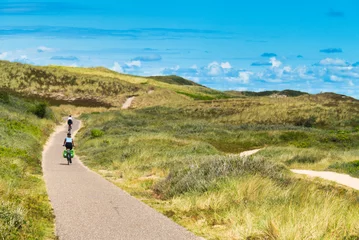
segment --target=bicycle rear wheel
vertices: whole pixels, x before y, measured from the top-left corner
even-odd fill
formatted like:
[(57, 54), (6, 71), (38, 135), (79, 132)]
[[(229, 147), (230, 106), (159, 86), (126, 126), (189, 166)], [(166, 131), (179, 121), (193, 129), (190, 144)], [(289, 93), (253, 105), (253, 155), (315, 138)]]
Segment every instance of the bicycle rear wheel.
[(71, 162), (72, 164), (71, 158), (71, 154), (69, 150), (67, 153), (67, 158), (68, 164), (69, 166)]

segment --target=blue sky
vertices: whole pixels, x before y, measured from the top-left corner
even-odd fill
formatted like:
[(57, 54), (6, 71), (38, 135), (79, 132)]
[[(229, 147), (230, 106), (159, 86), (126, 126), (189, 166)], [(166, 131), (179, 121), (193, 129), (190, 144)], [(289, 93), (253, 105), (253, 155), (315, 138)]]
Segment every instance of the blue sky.
[(104, 66), (120, 72), (141, 75), (153, 75), (176, 74), (210, 87), (222, 90), (271, 90), (294, 89), (314, 93), (331, 91), (359, 98), (359, 24), (359, 2), (354, 0), (335, 1), (331, 0), (323, 1), (304, 0), (300, 1), (259, 0), (253, 1), (210, 1), (196, 0), (166, 1), (158, 0), (148, 1), (140, 0), (136, 1), (106, 0), (99, 1), (87, 0), (42, 1), (0, 0), (0, 59), (30, 63), (38, 65)]

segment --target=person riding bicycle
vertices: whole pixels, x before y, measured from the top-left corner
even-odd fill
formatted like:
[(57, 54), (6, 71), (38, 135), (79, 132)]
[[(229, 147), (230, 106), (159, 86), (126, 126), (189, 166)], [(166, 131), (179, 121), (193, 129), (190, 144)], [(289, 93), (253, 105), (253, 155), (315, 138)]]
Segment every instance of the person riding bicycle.
[(68, 133), (66, 138), (65, 138), (63, 146), (67, 147), (65, 148), (68, 149), (72, 150), (74, 146), (75, 146), (74, 141), (71, 137), (71, 135), (72, 134)]
[(73, 120), (71, 115), (70, 114), (67, 121), (68, 127), (68, 129), (71, 130), (72, 128)]

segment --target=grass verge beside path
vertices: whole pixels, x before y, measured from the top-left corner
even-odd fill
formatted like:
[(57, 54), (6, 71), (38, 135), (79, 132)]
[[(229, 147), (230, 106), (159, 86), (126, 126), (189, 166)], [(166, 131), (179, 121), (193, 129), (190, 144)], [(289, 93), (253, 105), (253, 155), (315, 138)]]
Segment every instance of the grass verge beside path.
[[(53, 120), (50, 120), (51, 116), (51, 112), (44, 104), (25, 101), (20, 99), (9, 96), (1, 92), (0, 101), (0, 239), (54, 239), (54, 218), (47, 194), (45, 184), (42, 175), (41, 159), (42, 147), (55, 125)], [(40, 118), (33, 113), (45, 118)]]
[[(208, 239), (359, 239), (359, 196), (358, 192), (332, 185), (325, 182), (312, 182), (290, 173), (287, 166), (298, 164), (314, 164), (306, 162), (305, 151), (313, 155), (313, 160), (318, 158), (316, 150), (323, 154), (327, 147), (338, 153), (344, 147), (349, 151), (354, 151), (359, 140), (357, 131), (348, 132), (343, 138), (337, 131), (292, 126), (289, 118), (287, 124), (259, 125), (223, 124), (221, 119), (209, 118), (201, 113), (208, 113), (207, 109), (185, 112), (169, 107), (156, 107), (132, 111), (86, 114), (82, 116), (84, 127), (78, 135), (79, 143), (78, 151), (86, 165), (92, 168), (131, 194), (163, 213), (191, 231)], [(266, 146), (276, 146), (248, 158), (240, 158), (231, 154)], [(297, 153), (297, 157), (278, 158), (285, 150), (292, 150)]]

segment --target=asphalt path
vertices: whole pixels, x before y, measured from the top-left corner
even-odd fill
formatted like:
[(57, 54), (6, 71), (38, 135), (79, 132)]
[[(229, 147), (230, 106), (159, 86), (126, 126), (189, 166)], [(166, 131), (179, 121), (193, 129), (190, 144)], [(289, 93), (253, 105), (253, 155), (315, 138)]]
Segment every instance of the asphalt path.
[[(108, 240), (115, 239), (139, 239), (143, 240), (150, 239), (162, 240), (201, 239), (158, 212), (131, 196), (89, 169), (82, 164), (76, 156), (72, 165), (67, 165), (67, 160), (61, 156), (64, 149), (62, 145), (67, 132), (66, 125), (57, 128), (46, 145), (43, 154), (43, 170), (48, 192), (54, 211), (56, 218), (56, 235), (62, 240), (99, 240), (104, 239)], [(73, 129), (74, 133), (80, 128), (80, 122), (75, 119)]]

